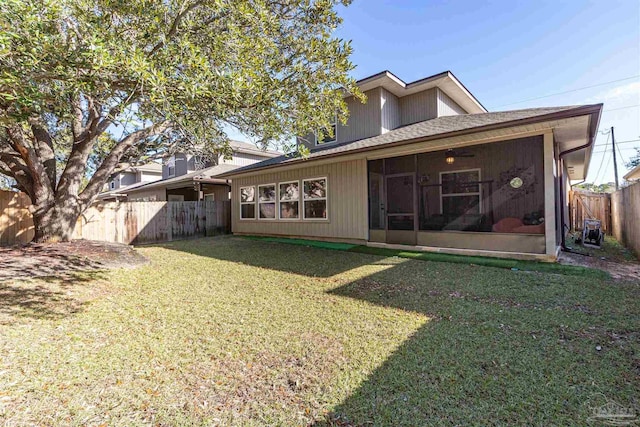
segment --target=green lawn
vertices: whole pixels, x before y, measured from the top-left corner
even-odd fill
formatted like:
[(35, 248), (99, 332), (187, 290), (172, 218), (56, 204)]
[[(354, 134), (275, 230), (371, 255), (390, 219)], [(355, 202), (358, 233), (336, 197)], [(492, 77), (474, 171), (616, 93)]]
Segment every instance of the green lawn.
[(586, 425), (590, 406), (607, 398), (624, 405), (640, 405), (640, 284), (614, 282), (602, 276), (521, 271), (466, 264), (441, 263), (236, 238), (211, 238), (138, 249), (152, 261), (143, 267), (82, 277), (77, 280), (0, 284), (0, 295), (11, 295), (0, 303), (0, 425), (164, 425), (313, 426), (334, 425), (416, 426), (429, 425)]

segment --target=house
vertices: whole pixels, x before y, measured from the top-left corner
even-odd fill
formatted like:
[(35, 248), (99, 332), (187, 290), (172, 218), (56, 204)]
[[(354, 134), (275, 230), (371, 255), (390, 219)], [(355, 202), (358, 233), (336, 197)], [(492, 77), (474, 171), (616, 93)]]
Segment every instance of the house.
[(111, 176), (106, 186), (105, 191), (119, 190), (136, 184), (153, 182), (162, 179), (163, 171), (162, 165), (158, 163), (148, 163), (148, 164), (137, 166), (133, 166)]
[(121, 200), (134, 201), (186, 201), (209, 200), (229, 200), (230, 184), (229, 179), (218, 179), (216, 175), (244, 166), (281, 155), (279, 152), (259, 149), (254, 144), (238, 141), (230, 141), (232, 152), (231, 158), (225, 159), (223, 155), (211, 162), (205, 162), (198, 156), (179, 153), (167, 158), (160, 167), (160, 179), (156, 181), (137, 184), (99, 195), (100, 199), (105, 200), (117, 198)]
[(563, 245), (568, 221), (568, 193), (570, 181), (582, 179), (586, 176), (603, 104), (489, 112), (450, 71), (408, 83), (386, 71), (357, 82), (369, 100), (364, 105), (348, 95), (345, 100), (351, 113), (346, 125), (334, 124), (334, 137), (318, 141), (313, 132), (297, 140), (311, 149), (307, 158), (283, 155), (217, 175), (232, 180), (232, 232), (239, 235), (265, 235), (351, 242), (366, 245), (475, 255), (548, 260), (554, 259)]
[(629, 181), (639, 181), (640, 179), (640, 164), (632, 169), (626, 174), (623, 177), (624, 180)]

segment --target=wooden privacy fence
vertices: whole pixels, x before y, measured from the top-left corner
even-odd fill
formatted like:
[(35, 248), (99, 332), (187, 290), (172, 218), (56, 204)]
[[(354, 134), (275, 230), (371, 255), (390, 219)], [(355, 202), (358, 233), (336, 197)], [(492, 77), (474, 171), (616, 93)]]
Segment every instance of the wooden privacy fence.
[[(170, 241), (229, 233), (231, 228), (230, 201), (202, 201), (198, 202), (119, 202), (97, 203), (91, 206), (77, 221), (73, 238), (130, 244), (139, 244)], [(24, 244), (30, 242), (34, 234), (32, 217), (29, 211), (30, 199), (23, 193), (0, 191), (0, 245)]]
[(596, 219), (602, 222), (603, 231), (607, 234), (611, 234), (611, 208), (610, 195), (606, 193), (595, 193), (576, 190), (570, 191), (570, 225), (573, 230), (582, 230), (585, 219)]
[(79, 219), (74, 230), (74, 238), (131, 244), (141, 244), (176, 240), (230, 233), (230, 201), (192, 201), (190, 202), (113, 202), (93, 204)]
[(640, 183), (636, 183), (615, 192), (611, 194), (612, 232), (615, 238), (636, 254), (636, 256), (640, 256)]
[(33, 223), (31, 214), (28, 209), (31, 203), (29, 198), (26, 194), (16, 192), (0, 190), (0, 246), (18, 244), (24, 244), (29, 242), (33, 239), (34, 233)]

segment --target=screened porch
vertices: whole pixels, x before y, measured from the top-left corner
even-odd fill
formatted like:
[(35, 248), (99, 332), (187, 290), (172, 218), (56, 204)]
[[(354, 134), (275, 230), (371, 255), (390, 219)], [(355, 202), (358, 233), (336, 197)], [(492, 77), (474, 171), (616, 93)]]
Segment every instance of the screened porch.
[(520, 139), (426, 153), (368, 161), (369, 211), (369, 240), (375, 242), (435, 247), (533, 253), (545, 253), (543, 137), (531, 137)]

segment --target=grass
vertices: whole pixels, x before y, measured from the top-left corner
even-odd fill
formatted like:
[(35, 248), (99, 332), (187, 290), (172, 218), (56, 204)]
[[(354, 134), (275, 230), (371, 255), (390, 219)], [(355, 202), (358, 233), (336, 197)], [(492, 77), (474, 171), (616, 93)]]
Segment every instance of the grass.
[[(419, 251), (410, 251), (373, 247), (343, 243), (338, 243), (300, 239), (253, 236), (245, 236), (244, 238), (261, 241), (281, 243), (345, 251), (389, 257), (396, 257), (424, 261), (430, 261), (463, 264), (471, 264), (481, 266), (510, 269), (592, 277), (596, 276), (603, 280), (611, 277), (604, 271), (580, 266), (568, 265), (563, 265), (556, 263), (487, 257), (458, 255), (453, 254)], [(626, 250), (619, 243), (615, 242), (616, 248), (612, 248), (612, 244), (608, 241), (605, 247), (610, 248), (606, 255), (622, 253)]]
[[(236, 238), (212, 238), (139, 249), (151, 262), (135, 270), (114, 271), (76, 283), (57, 284), (56, 292), (83, 301), (68, 311), (47, 308), (59, 316), (39, 316), (32, 310), (22, 310), (19, 296), (0, 308), (7, 316), (0, 330), (0, 419), (7, 425), (164, 425), (313, 426), (336, 425), (585, 425), (590, 407), (604, 397), (625, 405), (640, 405), (639, 284), (583, 277), (400, 258)], [(51, 284), (37, 281), (10, 283), (10, 288), (44, 289)]]

